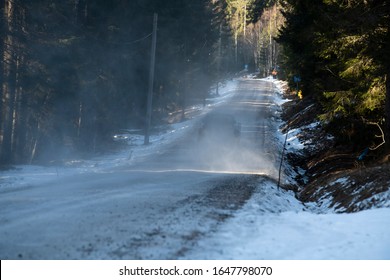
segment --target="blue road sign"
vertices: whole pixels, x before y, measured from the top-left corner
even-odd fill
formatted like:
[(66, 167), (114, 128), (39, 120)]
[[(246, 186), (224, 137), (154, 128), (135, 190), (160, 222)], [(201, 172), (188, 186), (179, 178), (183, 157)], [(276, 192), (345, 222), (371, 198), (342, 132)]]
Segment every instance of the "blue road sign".
[(301, 77), (299, 75), (295, 75), (293, 78), (294, 82), (297, 83), (301, 82)]

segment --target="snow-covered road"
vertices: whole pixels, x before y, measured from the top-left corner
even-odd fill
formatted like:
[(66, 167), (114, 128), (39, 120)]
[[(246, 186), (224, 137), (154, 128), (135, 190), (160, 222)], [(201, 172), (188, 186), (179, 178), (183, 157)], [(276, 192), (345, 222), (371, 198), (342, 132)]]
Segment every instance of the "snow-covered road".
[[(0, 259), (222, 259), (237, 259), (258, 258), (267, 259), (390, 258), (390, 244), (387, 222), (390, 216), (390, 209), (379, 209), (351, 215), (319, 214), (308, 213), (292, 192), (277, 189), (275, 182), (276, 167), (279, 162), (278, 120), (277, 115), (279, 110), (274, 82), (262, 80), (243, 79), (231, 82), (218, 100), (214, 100), (193, 119), (174, 125), (170, 132), (160, 137), (152, 138), (152, 145), (147, 147), (132, 147), (132, 151), (81, 163), (74, 167), (61, 168), (51, 167), (19, 167), (15, 170), (0, 172)], [(242, 129), (239, 145), (224, 150), (224, 139), (213, 143), (200, 143), (197, 139), (199, 121), (210, 111), (218, 111), (231, 114), (241, 123)], [(363, 231), (357, 231), (364, 223), (370, 225)], [(374, 246), (376, 240), (381, 240), (381, 246)]]

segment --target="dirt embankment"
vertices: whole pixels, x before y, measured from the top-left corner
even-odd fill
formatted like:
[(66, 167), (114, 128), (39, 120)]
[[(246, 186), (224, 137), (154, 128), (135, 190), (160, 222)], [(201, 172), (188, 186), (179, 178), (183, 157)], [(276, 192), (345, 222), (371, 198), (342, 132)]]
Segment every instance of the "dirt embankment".
[(390, 164), (389, 157), (383, 154), (383, 150), (376, 151), (375, 155), (370, 154), (362, 160), (357, 160), (362, 151), (354, 151), (349, 145), (338, 145), (331, 134), (327, 132), (322, 124), (318, 121), (317, 117), (320, 113), (320, 108), (309, 98), (301, 100), (294, 96), (290, 95), (286, 97), (293, 100), (284, 104), (282, 117), (286, 124), (282, 129), (284, 133), (294, 129), (299, 131), (297, 137), (304, 145), (303, 149), (296, 151), (287, 150), (286, 158), (294, 171), (296, 184), (290, 187), (295, 190), (299, 199), (306, 203), (314, 203), (321, 209), (332, 209), (336, 212), (354, 212), (372, 208), (385, 207), (390, 207)]

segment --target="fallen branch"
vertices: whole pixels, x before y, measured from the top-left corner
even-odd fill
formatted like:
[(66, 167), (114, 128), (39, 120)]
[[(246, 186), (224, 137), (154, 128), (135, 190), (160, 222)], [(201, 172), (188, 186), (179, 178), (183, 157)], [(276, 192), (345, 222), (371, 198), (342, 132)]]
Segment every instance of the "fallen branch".
[(373, 147), (373, 146), (368, 149), (373, 150), (379, 149), (378, 148), (386, 143), (385, 139), (385, 135), (384, 132), (379, 124), (375, 122), (367, 122), (367, 124), (374, 125), (378, 127), (381, 132), (381, 135), (375, 135), (375, 137), (383, 139), (381, 140), (383, 141), (379, 144)]

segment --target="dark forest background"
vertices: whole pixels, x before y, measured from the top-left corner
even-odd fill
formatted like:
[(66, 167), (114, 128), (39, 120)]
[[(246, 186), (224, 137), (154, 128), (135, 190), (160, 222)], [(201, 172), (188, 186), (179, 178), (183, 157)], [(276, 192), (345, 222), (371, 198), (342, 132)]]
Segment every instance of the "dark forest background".
[(326, 127), (336, 138), (337, 144), (343, 145), (345, 151), (356, 153), (365, 149), (376, 150), (377, 154), (383, 156), (385, 150), (390, 151), (390, 37), (389, 33), (390, 21), (390, 2), (383, 0), (347, 0), (343, 1), (329, 0), (280, 0), (286, 23), (281, 29), (277, 41), (283, 45), (283, 59), (284, 68), (293, 88), (298, 87), (293, 81), (294, 76), (300, 77), (299, 87), (304, 97), (313, 99), (314, 103), (319, 105), (318, 117)]
[[(242, 27), (254, 19), (246, 11), (257, 9), (260, 13), (269, 1), (230, 0), (225, 1), (205, 0), (172, 0), (168, 1), (150, 0), (119, 0), (115, 1), (97, 0), (6, 0), (0, 2), (1, 20), (1, 70), (0, 158), (2, 163), (29, 163), (42, 159), (60, 158), (78, 152), (87, 154), (104, 150), (116, 130), (128, 128), (144, 129), (153, 22), (153, 14), (158, 13), (157, 49), (154, 88), (154, 108), (152, 124), (162, 123), (169, 112), (176, 111), (193, 102), (201, 102), (208, 96), (210, 87), (228, 73), (234, 73), (244, 68), (243, 47), (232, 39), (232, 30), (241, 37)], [(240, 20), (232, 29), (231, 19)]]
[(322, 0), (283, 0), (279, 1), (251, 0), (112, 0), (2, 0), (0, 4), (0, 52), (2, 56), (0, 63), (0, 164), (29, 163), (81, 154), (89, 155), (106, 150), (112, 139), (112, 135), (119, 130), (131, 128), (144, 129), (145, 120), (153, 22), (153, 14), (158, 13), (157, 51), (153, 97), (153, 125), (166, 123), (168, 113), (176, 112), (193, 103), (202, 103), (216, 83), (241, 71), (248, 65), (250, 71), (258, 71), (260, 77), (267, 76), (275, 70), (279, 77), (290, 81), (291, 87), (295, 89), (294, 76), (302, 78), (299, 85), (305, 98), (310, 98), (322, 108), (318, 116), (333, 132), (340, 141), (359, 143), (357, 149), (377, 141), (378, 127), (382, 128), (388, 145), (390, 141), (389, 44), (389, 3), (384, 0), (354, 0), (344, 1)]

